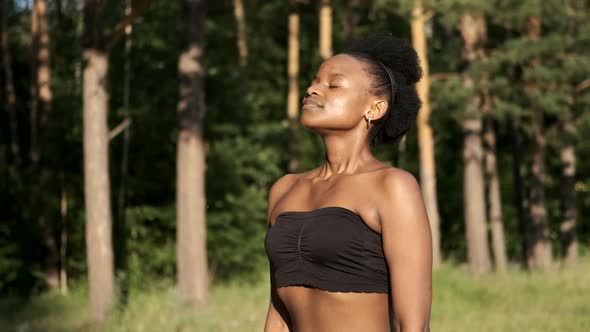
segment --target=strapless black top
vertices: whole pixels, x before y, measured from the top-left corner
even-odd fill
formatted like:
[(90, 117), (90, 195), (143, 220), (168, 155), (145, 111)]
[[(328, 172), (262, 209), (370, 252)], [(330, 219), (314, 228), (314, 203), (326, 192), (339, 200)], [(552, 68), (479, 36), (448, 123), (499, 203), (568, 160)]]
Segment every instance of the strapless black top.
[(297, 285), (311, 287), (333, 292), (352, 292), (389, 293), (388, 283), (389, 275), (387, 264), (384, 255), (381, 235), (370, 228), (363, 220), (360, 215), (346, 208), (334, 206), (330, 206), (308, 211), (287, 211), (278, 215), (274, 224), (267, 231), (265, 238), (265, 250), (270, 263), (272, 281), (275, 287), (280, 287)]

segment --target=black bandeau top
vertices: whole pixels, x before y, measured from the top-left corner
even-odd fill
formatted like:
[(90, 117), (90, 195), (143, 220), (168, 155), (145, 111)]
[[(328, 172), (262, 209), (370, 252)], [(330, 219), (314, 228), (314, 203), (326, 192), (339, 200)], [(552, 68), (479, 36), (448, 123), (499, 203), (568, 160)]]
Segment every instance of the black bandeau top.
[(346, 208), (334, 206), (330, 206), (308, 211), (289, 211), (278, 214), (274, 224), (267, 231), (265, 239), (265, 250), (270, 262), (271, 272), (271, 281), (275, 287), (294, 286), (294, 285), (305, 286), (333, 292), (389, 293), (388, 280), (388, 268), (384, 256), (381, 235), (370, 228), (363, 220), (360, 215)]

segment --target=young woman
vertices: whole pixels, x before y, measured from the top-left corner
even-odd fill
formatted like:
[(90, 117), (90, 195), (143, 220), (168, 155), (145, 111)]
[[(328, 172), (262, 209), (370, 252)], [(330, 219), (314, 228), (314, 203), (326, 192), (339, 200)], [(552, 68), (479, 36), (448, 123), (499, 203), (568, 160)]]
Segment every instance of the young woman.
[(307, 90), (303, 101), (300, 122), (308, 130), (321, 136), (325, 146), (325, 160), (318, 168), (302, 173), (284, 175), (271, 186), (268, 197), (268, 228), (265, 240), (265, 249), (270, 262), (271, 294), (265, 327), (266, 332), (294, 331), (299, 332), (344, 332), (429, 331), (431, 296), (432, 249), (430, 227), (418, 183), (410, 173), (377, 160), (371, 153), (370, 145), (380, 143), (397, 144), (415, 120), (420, 104), (414, 85), (422, 75), (415, 50), (405, 41), (388, 35), (376, 35), (356, 43), (347, 51), (325, 60)]

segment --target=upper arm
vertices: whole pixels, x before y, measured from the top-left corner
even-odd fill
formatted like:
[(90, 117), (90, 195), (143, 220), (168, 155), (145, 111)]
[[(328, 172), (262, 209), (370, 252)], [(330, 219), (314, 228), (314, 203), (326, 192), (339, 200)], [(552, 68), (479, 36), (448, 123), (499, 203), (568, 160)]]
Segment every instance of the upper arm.
[(428, 326), (432, 297), (432, 243), (430, 226), (419, 185), (415, 178), (408, 172), (396, 169), (388, 173), (385, 178), (383, 190), (384, 194), (379, 208), (381, 220), (384, 253), (389, 266), (392, 298), (396, 327), (396, 331), (403, 330), (419, 331), (428, 330)]

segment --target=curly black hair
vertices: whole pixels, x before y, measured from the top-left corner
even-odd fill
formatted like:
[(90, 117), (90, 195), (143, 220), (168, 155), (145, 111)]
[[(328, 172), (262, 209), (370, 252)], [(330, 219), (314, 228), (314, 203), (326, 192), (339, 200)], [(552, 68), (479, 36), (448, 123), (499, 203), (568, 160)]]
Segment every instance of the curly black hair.
[[(385, 115), (374, 123), (377, 123), (369, 132), (368, 139), (371, 145), (386, 143), (396, 145), (407, 132), (415, 120), (422, 103), (414, 86), (422, 77), (422, 71), (416, 51), (407, 40), (393, 36), (387, 33), (379, 33), (353, 42), (349, 48), (341, 53), (350, 55), (368, 64), (367, 72), (372, 78), (372, 93), (388, 100), (388, 109)], [(388, 70), (394, 76), (394, 82), (390, 81)]]

